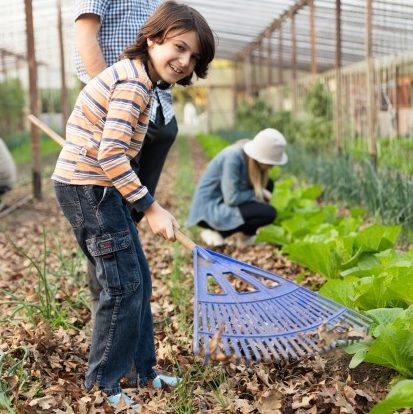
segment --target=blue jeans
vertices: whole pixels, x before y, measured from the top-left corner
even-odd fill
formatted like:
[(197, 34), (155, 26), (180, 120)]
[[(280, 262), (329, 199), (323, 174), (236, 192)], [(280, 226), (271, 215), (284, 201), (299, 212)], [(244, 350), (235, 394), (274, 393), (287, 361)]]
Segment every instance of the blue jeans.
[(88, 390), (96, 383), (108, 395), (120, 393), (120, 379), (134, 367), (142, 380), (153, 376), (153, 367), (156, 362), (154, 343), (153, 326), (150, 301), (152, 287), (150, 271), (140, 243), (139, 237), (128, 208), (124, 203), (121, 194), (113, 187), (106, 187), (91, 185), (71, 185), (55, 182), (55, 191), (58, 202), (65, 216), (70, 223), (80, 246), (90, 262), (95, 265), (97, 279), (102, 289), (100, 293), (89, 357), (89, 362), (85, 385)]

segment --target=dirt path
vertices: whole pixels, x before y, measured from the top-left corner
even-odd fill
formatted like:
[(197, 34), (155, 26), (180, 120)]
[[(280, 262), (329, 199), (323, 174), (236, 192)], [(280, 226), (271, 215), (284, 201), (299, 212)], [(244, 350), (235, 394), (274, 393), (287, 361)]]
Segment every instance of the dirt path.
[[(90, 336), (88, 296), (83, 284), (85, 263), (78, 251), (71, 230), (61, 214), (54, 200), (50, 180), (44, 180), (45, 195), (43, 202), (33, 202), (2, 219), (0, 239), (0, 288), (2, 292), (0, 315), (1, 342), (0, 347), (0, 380), (12, 390), (7, 394), (19, 413), (77, 413), (114, 412), (104, 405), (99, 392), (85, 393), (81, 387), (86, 364)], [(143, 412), (162, 413), (367, 413), (374, 403), (385, 396), (393, 371), (365, 364), (354, 370), (348, 370), (349, 357), (339, 350), (287, 365), (261, 364), (248, 367), (231, 364), (214, 368), (200, 366), (200, 360), (192, 355), (190, 333), (191, 315), (185, 313), (192, 305), (192, 271), (191, 256), (176, 244), (166, 242), (152, 235), (144, 221), (139, 227), (140, 236), (152, 270), (153, 280), (153, 311), (156, 322), (156, 339), (159, 368), (170, 371), (178, 365), (184, 378), (184, 386), (176, 391), (167, 390), (157, 391), (150, 387), (132, 391), (144, 405)], [(282, 258), (273, 246), (256, 246), (240, 249), (233, 244), (218, 250), (230, 256), (294, 279), (301, 269)], [(188, 199), (182, 207), (176, 193), (175, 180), (178, 168), (178, 153), (179, 145), (175, 145), (165, 167), (156, 197), (162, 205), (174, 212), (187, 210)], [(206, 163), (198, 145), (191, 141), (190, 154), (194, 167), (194, 176), (198, 177)], [(45, 283), (43, 263), (47, 263), (47, 283)], [(33, 269), (33, 263), (39, 264), (39, 270)], [(54, 322), (45, 323), (45, 317)], [(22, 308), (15, 314), (17, 305)]]

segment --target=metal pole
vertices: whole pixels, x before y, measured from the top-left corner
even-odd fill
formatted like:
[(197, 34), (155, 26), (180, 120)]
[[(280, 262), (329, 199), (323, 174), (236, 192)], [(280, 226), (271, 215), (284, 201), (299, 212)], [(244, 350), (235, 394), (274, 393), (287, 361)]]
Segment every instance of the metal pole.
[(399, 112), (399, 95), (398, 91), (399, 73), (400, 72), (397, 62), (394, 67), (394, 99), (395, 119), (396, 133), (396, 137), (400, 137), (400, 131)]
[(335, 109), (335, 131), (336, 145), (338, 152), (341, 152), (343, 148), (341, 128), (341, 66), (341, 4), (341, 0), (336, 0), (336, 46), (335, 69), (336, 90)]
[(365, 35), (366, 49), (366, 60), (367, 64), (366, 66), (367, 100), (367, 115), (368, 137), (368, 142), (369, 154), (372, 162), (375, 167), (377, 166), (377, 147), (376, 124), (376, 113), (375, 90), (374, 91), (375, 82), (374, 64), (372, 50), (372, 0), (366, 0), (366, 31)]
[[(38, 102), (37, 79), (37, 69), (35, 55), (34, 30), (33, 25), (32, 2), (31, 0), (25, 0), (26, 33), (27, 51), (28, 60), (29, 80), (30, 108), (30, 113), (37, 117), (39, 113)], [(33, 124), (31, 124), (32, 161), (32, 172), (33, 194), (34, 198), (40, 201), (42, 197), (41, 180), (41, 167), (40, 142), (39, 129)]]
[[(239, 80), (240, 61), (235, 61), (233, 66), (234, 76), (234, 81), (232, 90), (233, 92), (233, 113), (234, 115), (233, 120), (235, 120), (235, 116), (238, 106), (238, 100)], [(233, 125), (234, 127), (234, 123), (233, 121)]]
[(252, 66), (251, 57), (249, 54), (245, 56), (244, 61), (243, 70), (244, 68), (244, 74), (245, 92), (248, 98), (252, 95), (252, 85), (251, 76)]
[(263, 40), (261, 40), (258, 45), (258, 63), (259, 67), (258, 72), (258, 92), (264, 86), (263, 83), (264, 83), (263, 74)]
[(292, 90), (292, 108), (293, 116), (296, 117), (297, 113), (297, 70), (296, 65), (297, 59), (296, 36), (295, 14), (293, 12), (291, 15), (291, 25), (292, 47), (292, 86), (291, 84)]
[(61, 0), (57, 0), (58, 29), (59, 39), (60, 64), (61, 84), (61, 106), (62, 118), (63, 130), (68, 118), (68, 94), (66, 82), (65, 63), (64, 49), (63, 30), (62, 15), (61, 4)]
[(283, 84), (283, 45), (282, 26), (282, 22), (280, 22), (279, 31), (278, 53), (278, 78), (278, 82), (280, 85)]
[(8, 73), (6, 59), (6, 52), (5, 50), (1, 50), (1, 55), (2, 71), (1, 71), (4, 75), (4, 79), (7, 79), (8, 77)]
[(255, 58), (253, 54), (253, 50), (252, 48), (250, 52), (251, 72), (251, 82), (252, 96), (255, 96), (256, 91), (257, 87), (257, 73), (256, 62)]
[(270, 31), (268, 35), (267, 53), (268, 55), (268, 86), (272, 86), (273, 81), (272, 80), (272, 40), (273, 32)]
[(316, 34), (315, 13), (315, 9), (314, 0), (310, 0), (309, 2), (310, 12), (310, 30), (311, 52), (311, 71), (313, 78), (316, 76), (317, 72), (316, 49)]

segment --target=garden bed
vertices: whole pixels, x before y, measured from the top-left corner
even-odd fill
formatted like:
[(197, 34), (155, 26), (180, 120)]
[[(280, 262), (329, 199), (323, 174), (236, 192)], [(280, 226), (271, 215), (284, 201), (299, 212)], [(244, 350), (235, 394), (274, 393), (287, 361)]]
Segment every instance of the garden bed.
[[(30, 204), (3, 219), (0, 240), (1, 269), (0, 284), (2, 295), (0, 314), (2, 336), (0, 372), (1, 383), (0, 400), (6, 409), (7, 400), (16, 412), (27, 413), (48, 412), (65, 413), (114, 412), (104, 405), (99, 391), (85, 393), (82, 387), (90, 338), (90, 317), (88, 296), (84, 285), (85, 263), (76, 247), (75, 241), (54, 200), (49, 180), (45, 180), (45, 196), (43, 201)], [(388, 383), (396, 373), (390, 369), (363, 363), (353, 370), (348, 369), (349, 356), (342, 351), (334, 351), (286, 365), (260, 364), (249, 366), (229, 364), (203, 367), (199, 358), (193, 356), (191, 348), (193, 284), (191, 255), (176, 243), (165, 242), (152, 234), (144, 221), (139, 227), (142, 242), (153, 273), (153, 311), (156, 324), (156, 342), (159, 368), (170, 371), (178, 369), (183, 377), (183, 384), (175, 390), (156, 390), (150, 387), (132, 391), (142, 404), (145, 413), (367, 413), (376, 402), (382, 400), (388, 392)], [(188, 155), (198, 174), (206, 162), (195, 141), (188, 146), (185, 140), (180, 139), (169, 158), (157, 193), (160, 203), (173, 212), (183, 225), (190, 200), (190, 188), (186, 171), (181, 178), (182, 161)], [(276, 248), (269, 245), (238, 248), (235, 243), (217, 251), (282, 275), (293, 280), (302, 273), (302, 268), (281, 256)], [(322, 280), (315, 273), (306, 273), (303, 283), (307, 286), (318, 286)], [(184, 184), (179, 197), (175, 197), (178, 187)], [(37, 271), (33, 268), (31, 260), (41, 266)], [(45, 301), (48, 291), (50, 302)], [(42, 266), (47, 262), (47, 272)]]

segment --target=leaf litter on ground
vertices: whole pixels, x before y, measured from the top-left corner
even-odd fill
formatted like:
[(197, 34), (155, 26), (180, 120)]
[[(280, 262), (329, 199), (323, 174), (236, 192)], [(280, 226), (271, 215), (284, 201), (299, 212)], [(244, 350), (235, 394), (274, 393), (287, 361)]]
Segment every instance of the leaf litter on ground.
[[(62, 272), (62, 260), (70, 262), (76, 254), (76, 243), (55, 202), (47, 180), (43, 188), (48, 189), (43, 201), (29, 204), (3, 219), (0, 237), (0, 288), (2, 295), (0, 302), (0, 316), (2, 336), (0, 350), (3, 354), (11, 351), (12, 358), (2, 366), (1, 383), (7, 382), (8, 396), (18, 413), (114, 413), (96, 388), (87, 394), (84, 390), (83, 382), (90, 342), (90, 313), (87, 299), (73, 305), (72, 300), (81, 296), (86, 269), (85, 261), (78, 262), (73, 277), (58, 277)], [(191, 300), (175, 303), (171, 296), (170, 280), (175, 267), (174, 258), (176, 246), (152, 235), (146, 223), (139, 224), (140, 236), (152, 271), (153, 283), (153, 307), (158, 364), (158, 368), (170, 372), (178, 365), (187, 387), (182, 397), (179, 390), (156, 390), (152, 386), (127, 390), (142, 406), (142, 413), (165, 413), (188, 412), (180, 409), (183, 397), (193, 413), (328, 413), (367, 413), (372, 406), (386, 395), (389, 381), (395, 373), (385, 368), (363, 364), (353, 371), (348, 368), (349, 357), (341, 349), (286, 364), (274, 363), (250, 365), (237, 365), (230, 359), (220, 365), (219, 357), (214, 360), (215, 368), (203, 367), (203, 358), (192, 355), (191, 314), (183, 326), (179, 310), (191, 305)], [(9, 299), (16, 295), (27, 302), (36, 300), (37, 277), (31, 264), (16, 251), (7, 240), (7, 235), (31, 257), (41, 260), (42, 235), (45, 230), (47, 237), (47, 264), (53, 276), (49, 275), (54, 289), (54, 300), (60, 308), (69, 303), (67, 319), (72, 325), (70, 329), (48, 323), (35, 315), (30, 318), (23, 311), (13, 315), (15, 307)], [(261, 245), (240, 248), (234, 243), (216, 249), (218, 252), (294, 280), (304, 272), (302, 268), (284, 258), (275, 246)], [(182, 276), (181, 289), (187, 292), (193, 291), (191, 257), (187, 254), (179, 269)], [(158, 195), (160, 201), (169, 200), (171, 212), (178, 208), (173, 186), (161, 180)], [(169, 158), (165, 170), (168, 182), (173, 179), (176, 163), (174, 151)], [(307, 273), (303, 281), (304, 286), (322, 284), (323, 278), (313, 273)], [(221, 355), (220, 336), (218, 331), (209, 349), (212, 355)], [(27, 356), (19, 370), (11, 370), (22, 356), (21, 348), (27, 350)], [(198, 159), (195, 165), (202, 165), (206, 161)], [(216, 372), (221, 373), (218, 381)], [(196, 146), (190, 149), (196, 152)]]

